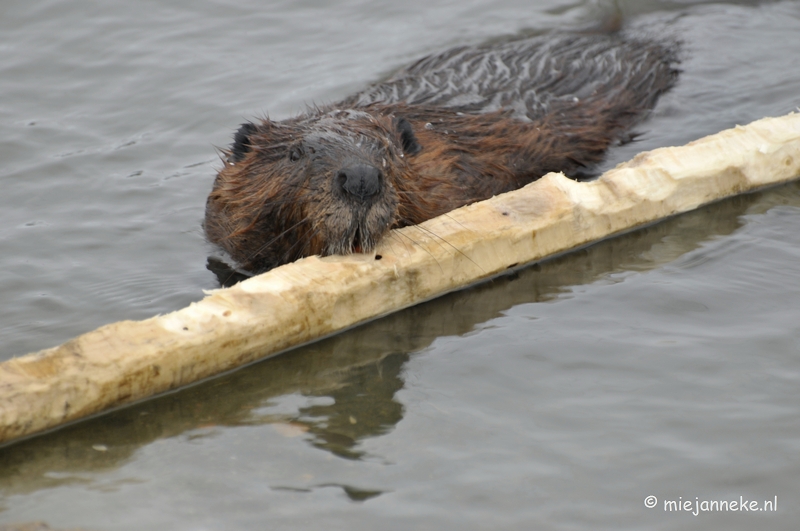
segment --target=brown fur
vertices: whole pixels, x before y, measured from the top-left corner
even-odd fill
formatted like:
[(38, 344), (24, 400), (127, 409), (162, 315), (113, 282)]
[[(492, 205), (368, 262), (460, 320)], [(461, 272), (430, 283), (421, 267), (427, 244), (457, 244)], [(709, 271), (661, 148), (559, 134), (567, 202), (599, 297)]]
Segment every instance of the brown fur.
[(221, 246), (245, 269), (257, 273), (311, 254), (336, 254), (371, 251), (388, 229), (419, 223), (464, 205), (523, 186), (550, 171), (562, 171), (569, 175), (579, 174), (603, 159), (606, 149), (654, 105), (659, 95), (673, 84), (677, 72), (669, 66), (675, 59), (666, 52), (651, 58), (655, 66), (638, 80), (629, 73), (611, 74), (600, 88), (582, 97), (560, 97), (548, 102), (543, 112), (530, 112), (522, 118), (510, 108), (487, 110), (401, 101), (357, 103), (357, 96), (340, 105), (313, 109), (307, 114), (279, 122), (268, 121), (243, 126), (208, 199), (205, 228), (209, 240)]

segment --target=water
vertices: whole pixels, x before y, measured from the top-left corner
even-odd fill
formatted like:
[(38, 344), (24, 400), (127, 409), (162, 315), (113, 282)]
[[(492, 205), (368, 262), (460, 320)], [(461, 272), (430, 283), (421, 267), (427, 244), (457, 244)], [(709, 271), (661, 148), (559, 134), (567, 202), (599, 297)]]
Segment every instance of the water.
[[(313, 529), (794, 529), (800, 492), (800, 359), (800, 259), (800, 185), (792, 184), (720, 203), (403, 312), (198, 386), (0, 450), (0, 523), (42, 520), (54, 527), (100, 530)], [(608, 2), (465, 2), (276, 2), (267, 7), (254, 2), (94, 3), (6, 1), (0, 9), (0, 294), (0, 360), (52, 346), (110, 321), (145, 318), (183, 307), (218, 284), (205, 265), (211, 250), (202, 237), (203, 205), (219, 162), (214, 146), (226, 146), (239, 123), (255, 115), (284, 118), (302, 110), (306, 103), (338, 100), (425, 53), (523, 31), (586, 26), (609, 11)], [(628, 24), (683, 39), (685, 54), (680, 84), (662, 100), (638, 142), (614, 150), (606, 167), (658, 146), (677, 144), (764, 116), (785, 114), (800, 105), (800, 4), (793, 2), (630, 1), (619, 3)], [(665, 513), (664, 500), (740, 500), (779, 499), (775, 512)], [(658, 497), (657, 508), (644, 508), (647, 495)]]

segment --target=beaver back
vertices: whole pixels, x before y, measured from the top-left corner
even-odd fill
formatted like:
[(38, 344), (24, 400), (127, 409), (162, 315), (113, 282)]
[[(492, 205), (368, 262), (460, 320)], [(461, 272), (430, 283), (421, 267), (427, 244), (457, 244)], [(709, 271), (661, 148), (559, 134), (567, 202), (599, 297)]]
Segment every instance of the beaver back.
[(585, 35), (567, 34), (559, 36), (550, 35), (475, 46), (463, 46), (425, 57), (388, 78), (343, 101), (342, 106), (364, 107), (375, 103), (401, 103), (450, 108), (461, 112), (482, 113), (506, 109), (512, 110), (514, 118), (532, 120), (543, 117), (554, 105), (567, 103), (573, 99), (610, 98), (617, 91), (635, 87), (637, 101), (632, 103), (643, 109), (651, 109), (659, 95), (674, 85), (678, 71), (672, 66), (678, 62), (678, 44), (673, 42), (627, 38), (621, 35)]

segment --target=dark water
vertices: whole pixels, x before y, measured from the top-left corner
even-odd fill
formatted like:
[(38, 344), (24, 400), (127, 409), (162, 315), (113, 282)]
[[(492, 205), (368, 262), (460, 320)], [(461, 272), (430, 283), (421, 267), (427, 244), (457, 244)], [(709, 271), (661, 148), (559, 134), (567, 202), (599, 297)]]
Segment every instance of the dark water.
[[(793, 184), (726, 201), (409, 310), (204, 384), (0, 450), (0, 523), (42, 520), (54, 527), (101, 530), (360, 529), (796, 529), (800, 509), (800, 185)], [(522, 31), (583, 27), (609, 15), (613, 3), (556, 1), (348, 2), (25, 2), (11, 0), (0, 5), (0, 360), (51, 346), (110, 321), (148, 317), (183, 307), (217, 285), (205, 262), (212, 250), (204, 242), (199, 222), (218, 161), (214, 146), (225, 146), (239, 122), (255, 115), (290, 116), (308, 103), (336, 100), (426, 53)], [(630, 1), (618, 3), (628, 25), (683, 40), (686, 53), (679, 87), (663, 98), (639, 141), (613, 151), (608, 166), (654, 147), (677, 144), (764, 116), (785, 114), (800, 105), (800, 2)], [(743, 500), (763, 503), (778, 496), (777, 511), (664, 512), (664, 501)], [(659, 498), (655, 509), (643, 506), (648, 495)]]

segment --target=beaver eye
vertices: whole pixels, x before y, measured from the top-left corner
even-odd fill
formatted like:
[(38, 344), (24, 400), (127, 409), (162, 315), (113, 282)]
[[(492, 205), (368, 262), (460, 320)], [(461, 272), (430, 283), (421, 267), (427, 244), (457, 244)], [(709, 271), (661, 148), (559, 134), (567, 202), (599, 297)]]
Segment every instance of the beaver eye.
[(303, 153), (301, 148), (297, 146), (293, 146), (289, 151), (289, 159), (291, 162), (295, 162), (299, 160), (301, 157)]

